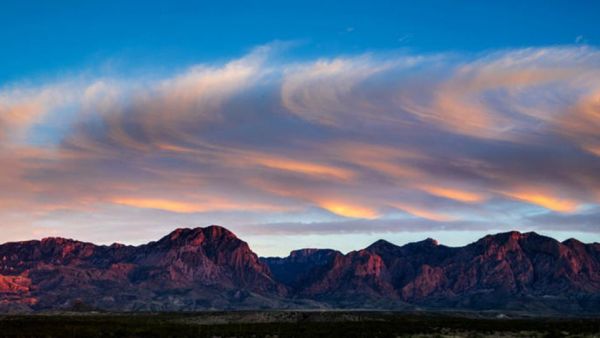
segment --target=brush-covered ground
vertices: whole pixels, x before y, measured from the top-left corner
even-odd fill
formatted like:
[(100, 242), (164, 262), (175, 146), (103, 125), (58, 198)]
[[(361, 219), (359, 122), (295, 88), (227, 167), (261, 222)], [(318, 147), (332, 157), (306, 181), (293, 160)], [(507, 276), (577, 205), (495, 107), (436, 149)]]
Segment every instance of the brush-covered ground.
[(0, 336), (7, 337), (255, 337), (429, 337), (563, 337), (567, 336), (590, 337), (600, 337), (600, 317), (577, 318), (535, 317), (521, 314), (477, 313), (425, 313), (350, 311), (246, 311), (242, 312), (164, 313), (52, 313), (29, 315), (0, 315)]

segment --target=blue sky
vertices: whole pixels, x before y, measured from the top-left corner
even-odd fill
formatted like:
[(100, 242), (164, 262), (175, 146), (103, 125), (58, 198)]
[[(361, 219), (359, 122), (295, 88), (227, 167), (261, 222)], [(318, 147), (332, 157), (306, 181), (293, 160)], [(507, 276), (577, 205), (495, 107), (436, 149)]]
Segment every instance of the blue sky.
[(95, 1), (27, 2), (5, 1), (0, 6), (0, 167), (0, 242), (58, 235), (102, 243), (140, 243), (155, 239), (177, 227), (221, 224), (232, 229), (262, 255), (282, 255), (298, 247), (331, 247), (345, 251), (361, 248), (382, 237), (400, 244), (433, 236), (447, 245), (462, 245), (491, 232), (513, 230), (536, 231), (562, 239), (576, 237), (587, 242), (600, 241), (600, 27), (597, 23), (597, 2), (538, 1), (485, 1), (351, 2), (303, 1), (221, 2)]
[(295, 51), (296, 56), (323, 56), (407, 48), (419, 53), (459, 51), (477, 52), (494, 49), (573, 44), (577, 41), (592, 44), (600, 43), (600, 28), (596, 20), (600, 5), (593, 1), (449, 1), (348, 1), (341, 5), (336, 1), (102, 1), (67, 1), (58, 2), (38, 1), (4, 1), (0, 13), (0, 40), (2, 44), (0, 83), (41, 75), (51, 76), (65, 72), (110, 64), (122, 71), (147, 67), (180, 67), (196, 63), (238, 57), (254, 47), (277, 40), (302, 42), (302, 46)]

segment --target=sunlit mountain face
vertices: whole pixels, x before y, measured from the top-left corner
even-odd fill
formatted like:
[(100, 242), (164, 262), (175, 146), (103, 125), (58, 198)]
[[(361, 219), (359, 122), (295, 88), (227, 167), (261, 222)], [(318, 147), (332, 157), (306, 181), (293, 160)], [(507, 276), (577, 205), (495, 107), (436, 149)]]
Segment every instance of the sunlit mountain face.
[(449, 246), (465, 245), (489, 233), (513, 230), (534, 231), (562, 240), (572, 237), (586, 243), (600, 241), (600, 30), (594, 14), (600, 11), (595, 4), (575, 5), (536, 3), (468, 4), (427, 1), (422, 4), (392, 3), (349, 4), (343, 8), (322, 2), (295, 5), (265, 2), (260, 6), (221, 4), (125, 4), (93, 1), (82, 4), (10, 3), (0, 5), (0, 200), (0, 242), (60, 235), (98, 243), (143, 244), (177, 227), (225, 224), (248, 241), (260, 256), (286, 255), (290, 250), (303, 247), (327, 247), (345, 252), (366, 246), (382, 237), (399, 244), (432, 237)]

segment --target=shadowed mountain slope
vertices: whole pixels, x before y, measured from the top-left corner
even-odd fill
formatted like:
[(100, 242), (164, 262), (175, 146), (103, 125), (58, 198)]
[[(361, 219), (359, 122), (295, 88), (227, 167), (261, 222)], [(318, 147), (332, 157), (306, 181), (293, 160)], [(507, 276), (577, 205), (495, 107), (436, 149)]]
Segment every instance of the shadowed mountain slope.
[(294, 295), (340, 305), (376, 307), (404, 306), (408, 303), (419, 306), (442, 308), (530, 310), (551, 311), (600, 311), (600, 244), (585, 244), (573, 239), (561, 243), (551, 238), (532, 233), (507, 232), (495, 235), (489, 235), (467, 246), (454, 248), (444, 246), (431, 239), (399, 246), (380, 239), (365, 249), (345, 254), (320, 250), (299, 250), (284, 258), (267, 258), (263, 259), (271, 268), (275, 279), (290, 286)]

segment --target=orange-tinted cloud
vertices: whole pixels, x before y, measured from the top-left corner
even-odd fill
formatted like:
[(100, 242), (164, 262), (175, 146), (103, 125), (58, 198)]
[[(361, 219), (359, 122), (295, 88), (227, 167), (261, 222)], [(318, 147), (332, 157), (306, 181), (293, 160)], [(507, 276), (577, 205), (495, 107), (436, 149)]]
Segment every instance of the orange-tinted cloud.
[(543, 207), (554, 211), (567, 213), (576, 211), (580, 204), (577, 201), (558, 197), (550, 195), (535, 191), (521, 191), (517, 192), (508, 192), (504, 193), (511, 198), (529, 203)]
[(166, 211), (188, 213), (199, 212), (208, 210), (206, 206), (199, 205), (191, 203), (162, 199), (134, 198), (117, 198), (113, 200), (113, 203), (137, 208), (154, 209), (162, 210)]
[(308, 175), (332, 177), (346, 180), (352, 178), (353, 174), (352, 172), (346, 169), (339, 168), (332, 166), (288, 159), (269, 156), (260, 156), (253, 159), (258, 164), (269, 168), (299, 173)]
[(447, 222), (455, 220), (452, 216), (426, 209), (422, 207), (417, 206), (406, 203), (392, 203), (391, 206), (412, 215), (429, 220), (439, 222)]
[(111, 199), (112, 203), (136, 208), (149, 209), (154, 209), (179, 213), (193, 213), (219, 211), (233, 210), (242, 211), (264, 211), (262, 212), (286, 210), (284, 208), (273, 205), (254, 203), (248, 203), (238, 202), (222, 198), (218, 199), (213, 198), (202, 200), (198, 202), (192, 202), (167, 199), (154, 198), (122, 197)]
[(327, 210), (337, 215), (345, 217), (353, 218), (374, 219), (378, 217), (379, 215), (378, 211), (372, 208), (356, 204), (351, 202), (332, 200), (321, 200), (323, 201), (318, 201), (318, 205), (322, 208)]
[(484, 201), (487, 197), (485, 195), (468, 191), (456, 189), (437, 186), (426, 185), (422, 185), (418, 188), (432, 195), (449, 199), (467, 203), (475, 203)]

